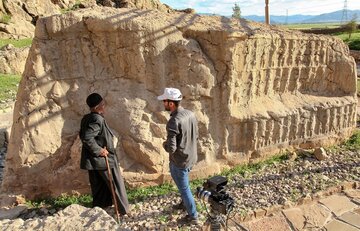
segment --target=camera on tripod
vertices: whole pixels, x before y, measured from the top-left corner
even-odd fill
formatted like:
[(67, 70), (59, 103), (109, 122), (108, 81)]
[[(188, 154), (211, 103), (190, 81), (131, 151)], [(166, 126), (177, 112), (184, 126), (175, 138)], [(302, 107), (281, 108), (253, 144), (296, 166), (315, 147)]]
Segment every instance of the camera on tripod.
[(205, 201), (209, 203), (211, 208), (214, 212), (217, 212), (226, 215), (233, 209), (234, 205), (234, 199), (230, 197), (230, 196), (227, 192), (226, 194), (224, 187), (226, 186), (227, 182), (227, 178), (222, 176), (216, 176), (209, 178), (203, 185), (203, 187), (198, 187), (197, 189), (196, 196), (201, 200)]

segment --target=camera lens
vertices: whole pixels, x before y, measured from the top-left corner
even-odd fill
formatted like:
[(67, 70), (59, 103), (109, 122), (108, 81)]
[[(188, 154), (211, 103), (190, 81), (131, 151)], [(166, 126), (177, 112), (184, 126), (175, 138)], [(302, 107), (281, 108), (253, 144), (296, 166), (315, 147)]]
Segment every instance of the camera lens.
[(196, 194), (199, 199), (207, 202), (209, 201), (209, 197), (211, 196), (211, 192), (204, 190), (204, 188), (197, 187), (199, 188), (197, 188), (197, 192)]

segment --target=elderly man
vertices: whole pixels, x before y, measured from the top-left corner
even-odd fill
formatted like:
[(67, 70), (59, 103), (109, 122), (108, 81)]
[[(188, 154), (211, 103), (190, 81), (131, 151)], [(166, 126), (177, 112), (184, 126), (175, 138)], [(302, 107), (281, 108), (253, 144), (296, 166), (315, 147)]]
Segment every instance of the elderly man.
[(197, 121), (194, 113), (181, 107), (180, 102), (182, 99), (182, 95), (179, 89), (173, 88), (165, 88), (164, 93), (156, 98), (163, 101), (164, 107), (166, 111), (169, 111), (171, 116), (166, 126), (167, 132), (167, 138), (163, 145), (164, 149), (169, 153), (170, 167), (170, 173), (181, 195), (182, 201), (179, 205), (174, 206), (174, 208), (185, 208), (188, 214), (178, 221), (181, 224), (198, 224), (198, 215), (196, 209), (196, 205), (189, 184), (189, 173), (192, 167), (197, 161), (197, 144), (198, 130)]
[[(86, 102), (90, 109), (90, 113), (84, 116), (81, 121), (80, 136), (82, 143), (82, 147), (80, 167), (88, 171), (93, 199), (93, 207), (97, 206), (103, 208), (113, 205), (111, 189), (109, 184), (109, 180), (113, 182), (118, 208), (120, 214), (124, 215), (129, 212), (129, 206), (124, 182), (119, 170), (118, 162), (113, 141), (113, 134), (106, 122), (103, 116), (105, 112), (105, 102), (101, 96), (97, 93), (92, 93), (87, 97)], [(111, 171), (112, 179), (109, 179), (105, 157), (107, 157)]]

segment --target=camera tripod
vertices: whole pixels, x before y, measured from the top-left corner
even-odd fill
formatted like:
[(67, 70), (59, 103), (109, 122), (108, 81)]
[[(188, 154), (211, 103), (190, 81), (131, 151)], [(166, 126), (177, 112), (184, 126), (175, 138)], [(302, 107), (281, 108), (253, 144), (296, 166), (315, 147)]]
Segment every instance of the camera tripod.
[(221, 229), (225, 230), (227, 229), (226, 224), (221, 214), (216, 211), (213, 211), (211, 208), (210, 211), (208, 214), (207, 219), (204, 224), (204, 230), (211, 231), (220, 231)]
[(203, 230), (210, 231), (232, 230), (248, 231), (248, 230), (235, 221), (231, 219), (235, 225), (234, 227), (230, 228), (227, 224), (227, 219), (225, 219), (225, 215), (222, 214), (212, 209), (210, 209), (210, 211), (208, 214), (207, 219), (204, 224), (203, 229)]

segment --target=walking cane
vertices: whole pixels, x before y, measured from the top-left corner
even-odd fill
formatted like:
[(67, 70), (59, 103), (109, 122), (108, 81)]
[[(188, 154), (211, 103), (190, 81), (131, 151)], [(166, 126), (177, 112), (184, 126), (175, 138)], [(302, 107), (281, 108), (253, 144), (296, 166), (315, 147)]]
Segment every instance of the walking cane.
[(116, 197), (113, 183), (112, 179), (112, 175), (109, 165), (108, 158), (109, 157), (105, 156), (106, 164), (109, 177), (109, 183), (111, 190), (112, 195), (115, 209), (116, 218), (118, 225), (120, 222), (120, 216), (118, 211), (118, 207)]

